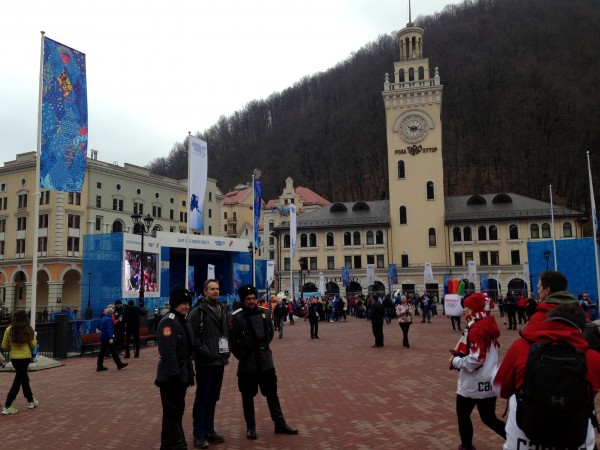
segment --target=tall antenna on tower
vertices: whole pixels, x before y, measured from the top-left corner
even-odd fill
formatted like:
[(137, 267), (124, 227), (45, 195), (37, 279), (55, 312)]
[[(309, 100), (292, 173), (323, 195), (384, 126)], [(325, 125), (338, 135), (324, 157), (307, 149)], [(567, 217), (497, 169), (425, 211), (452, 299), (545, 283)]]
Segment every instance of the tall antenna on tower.
[(411, 4), (410, 0), (409, 1), (409, 23), (412, 23), (411, 14)]

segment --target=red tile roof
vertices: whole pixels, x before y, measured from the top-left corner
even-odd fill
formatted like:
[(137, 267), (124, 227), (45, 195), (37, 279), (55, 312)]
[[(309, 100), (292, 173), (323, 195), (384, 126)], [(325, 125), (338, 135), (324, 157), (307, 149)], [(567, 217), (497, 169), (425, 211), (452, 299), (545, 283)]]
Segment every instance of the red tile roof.
[(240, 204), (241, 202), (247, 195), (251, 194), (252, 188), (248, 188), (244, 189), (231, 191), (225, 194), (224, 203), (226, 205), (231, 205)]
[(302, 186), (299, 186), (294, 189), (303, 199), (304, 206), (314, 205), (325, 206), (330, 204), (330, 201), (321, 196), (310, 189)]

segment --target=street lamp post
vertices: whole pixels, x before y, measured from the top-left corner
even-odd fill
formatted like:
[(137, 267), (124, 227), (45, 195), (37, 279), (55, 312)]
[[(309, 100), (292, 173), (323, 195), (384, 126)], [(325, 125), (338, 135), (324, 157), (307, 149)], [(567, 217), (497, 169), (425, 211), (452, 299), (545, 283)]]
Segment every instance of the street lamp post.
[(251, 263), (251, 267), (252, 283), (254, 283), (254, 246), (252, 242), (248, 245), (248, 252), (250, 257)]
[(543, 253), (543, 255), (546, 261), (546, 270), (549, 270), (549, 262), (550, 254), (551, 254), (549, 250), (545, 250)]
[(533, 292), (533, 283), (532, 279), (533, 279), (531, 274), (529, 275), (530, 283), (530, 293)]
[(88, 297), (87, 308), (85, 312), (85, 318), (86, 320), (90, 320), (92, 319), (91, 298), (91, 286), (92, 272), (88, 272)]
[(134, 234), (141, 234), (141, 243), (140, 266), (140, 270), (138, 279), (139, 291), (139, 296), (138, 305), (140, 308), (144, 308), (144, 261), (145, 257), (144, 250), (144, 235), (150, 232), (154, 219), (148, 214), (144, 217), (139, 214), (132, 214), (131, 218), (134, 224), (134, 228), (133, 230)]

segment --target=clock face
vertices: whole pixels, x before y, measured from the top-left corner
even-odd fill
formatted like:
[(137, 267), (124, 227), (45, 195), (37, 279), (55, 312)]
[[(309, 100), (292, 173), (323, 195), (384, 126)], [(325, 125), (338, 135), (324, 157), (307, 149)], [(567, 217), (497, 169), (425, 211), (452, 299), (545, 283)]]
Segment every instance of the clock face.
[(399, 130), (401, 137), (407, 142), (414, 143), (419, 142), (425, 138), (427, 134), (429, 127), (426, 119), (419, 115), (413, 114), (415, 115), (410, 115), (403, 119), (400, 125)]

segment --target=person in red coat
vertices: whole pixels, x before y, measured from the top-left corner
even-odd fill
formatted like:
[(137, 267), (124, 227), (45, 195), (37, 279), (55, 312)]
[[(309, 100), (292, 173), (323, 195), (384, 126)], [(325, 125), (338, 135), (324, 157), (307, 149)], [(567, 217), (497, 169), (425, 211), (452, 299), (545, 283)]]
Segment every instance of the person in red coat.
[[(519, 448), (519, 442), (530, 442), (525, 434), (518, 426), (516, 420), (516, 393), (525, 382), (525, 370), (529, 354), (531, 343), (542, 343), (550, 340), (561, 339), (570, 343), (580, 350), (585, 352), (588, 378), (592, 385), (594, 396), (600, 389), (600, 354), (590, 348), (582, 333), (585, 322), (584, 317), (577, 304), (555, 305), (548, 314), (548, 318), (566, 318), (568, 322), (553, 319), (541, 322), (529, 323), (521, 332), (521, 337), (508, 350), (494, 378), (494, 389), (500, 392), (501, 397), (509, 400), (509, 411), (506, 426), (506, 442), (502, 449), (506, 450)], [(585, 447), (581, 446), (577, 448), (595, 449), (595, 439), (594, 430), (590, 421)], [(534, 448), (535, 444), (533, 444), (525, 448)]]

